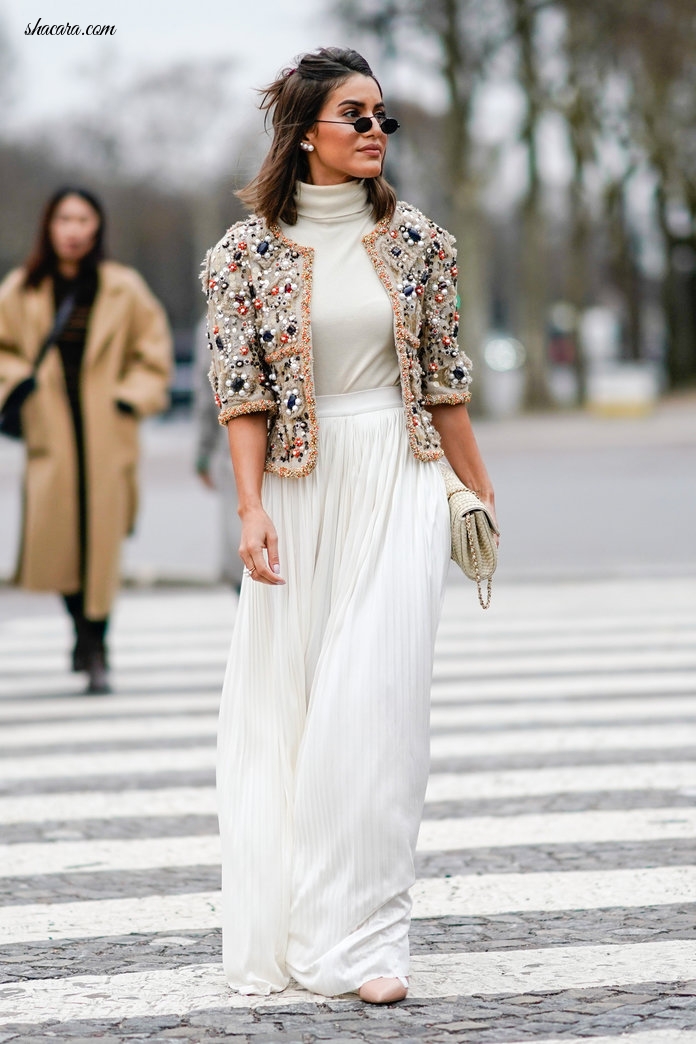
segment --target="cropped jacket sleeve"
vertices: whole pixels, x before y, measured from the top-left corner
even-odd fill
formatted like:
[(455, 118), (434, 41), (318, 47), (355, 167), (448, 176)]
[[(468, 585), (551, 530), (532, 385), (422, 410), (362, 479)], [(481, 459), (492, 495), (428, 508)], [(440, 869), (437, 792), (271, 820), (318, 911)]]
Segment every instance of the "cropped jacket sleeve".
[(255, 317), (257, 299), (249, 268), (244, 260), (244, 248), (231, 233), (206, 253), (201, 279), (207, 299), (207, 334), (211, 357), (209, 376), (215, 401), (219, 409), (219, 420), (223, 425), (235, 417), (253, 412), (277, 410), (268, 368), (262, 354)]
[(456, 250), (453, 237), (444, 230), (438, 230), (437, 244), (430, 274), (425, 286), (422, 324), (420, 334), (419, 356), (423, 372), (423, 401), (425, 406), (466, 404), (470, 399), (471, 361), (458, 346), (459, 315), (458, 308)]

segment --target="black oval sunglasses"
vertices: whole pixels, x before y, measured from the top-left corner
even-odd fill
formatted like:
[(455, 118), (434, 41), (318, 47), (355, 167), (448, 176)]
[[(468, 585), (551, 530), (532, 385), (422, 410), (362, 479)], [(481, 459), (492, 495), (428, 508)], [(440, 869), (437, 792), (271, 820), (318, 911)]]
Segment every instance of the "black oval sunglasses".
[(350, 121), (328, 120), (316, 120), (315, 122), (333, 123), (348, 126), (352, 126), (355, 131), (360, 134), (368, 133), (372, 127), (372, 119), (378, 120), (381, 130), (388, 135), (393, 134), (400, 126), (399, 122), (394, 118), (378, 115), (371, 116), (361, 116), (351, 123)]

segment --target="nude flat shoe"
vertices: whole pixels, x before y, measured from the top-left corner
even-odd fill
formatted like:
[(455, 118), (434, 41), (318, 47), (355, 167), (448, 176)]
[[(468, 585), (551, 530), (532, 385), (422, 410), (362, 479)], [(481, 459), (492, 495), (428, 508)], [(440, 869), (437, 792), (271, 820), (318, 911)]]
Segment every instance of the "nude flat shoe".
[(406, 998), (408, 990), (408, 980), (399, 977), (395, 978), (380, 977), (368, 981), (361, 986), (358, 992), (361, 1000), (367, 1003), (376, 1004), (389, 1004), (401, 1001)]

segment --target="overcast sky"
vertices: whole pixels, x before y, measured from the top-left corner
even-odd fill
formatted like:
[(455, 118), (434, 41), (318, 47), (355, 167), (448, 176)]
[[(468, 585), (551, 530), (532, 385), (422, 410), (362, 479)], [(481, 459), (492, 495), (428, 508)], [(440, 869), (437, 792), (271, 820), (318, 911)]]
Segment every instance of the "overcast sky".
[[(78, 105), (83, 85), (79, 75), (79, 66), (100, 61), (109, 49), (134, 68), (159, 68), (180, 59), (228, 57), (238, 71), (236, 82), (242, 95), (246, 94), (249, 106), (253, 105), (253, 88), (269, 81), (295, 54), (321, 46), (349, 42), (328, 15), (330, 0), (225, 0), (209, 3), (198, 0), (120, 0), (111, 4), (74, 0), (3, 0), (0, 21), (19, 65), (17, 91), (12, 107), (11, 124), (47, 117)], [(116, 34), (107, 41), (87, 36), (27, 36), (24, 29), (41, 17), (43, 24), (116, 25)]]

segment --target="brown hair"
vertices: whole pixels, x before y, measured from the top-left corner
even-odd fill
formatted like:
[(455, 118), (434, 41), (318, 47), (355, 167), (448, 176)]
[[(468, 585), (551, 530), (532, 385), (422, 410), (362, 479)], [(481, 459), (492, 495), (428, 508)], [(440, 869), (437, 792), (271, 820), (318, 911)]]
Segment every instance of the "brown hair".
[[(271, 117), (274, 134), (270, 149), (257, 175), (236, 195), (271, 225), (280, 220), (293, 225), (298, 218), (294, 196), (296, 180), (308, 181), (309, 165), (305, 152), (299, 148), (300, 140), (315, 122), (328, 95), (346, 78), (356, 73), (371, 77), (381, 87), (366, 60), (355, 50), (330, 47), (305, 54), (298, 59), (296, 68), (286, 68), (274, 82), (259, 91), (262, 97), (260, 108)], [(376, 222), (393, 216), (397, 194), (382, 175), (363, 180)]]
[(105, 218), (104, 209), (95, 195), (83, 187), (67, 185), (56, 190), (46, 203), (40, 221), (38, 231), (34, 246), (24, 266), (26, 270), (24, 281), (24, 287), (37, 287), (46, 275), (52, 275), (57, 271), (58, 260), (53, 247), (50, 234), (50, 226), (56, 209), (65, 198), (72, 195), (78, 196), (90, 205), (98, 215), (100, 223), (91, 250), (80, 260), (79, 271), (80, 277), (95, 270), (98, 264), (105, 256)]

